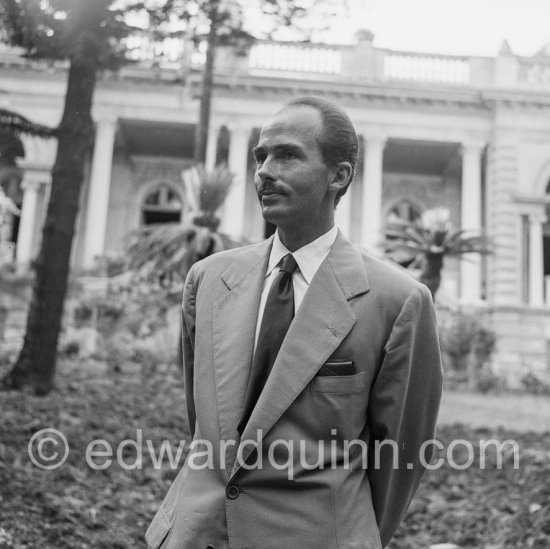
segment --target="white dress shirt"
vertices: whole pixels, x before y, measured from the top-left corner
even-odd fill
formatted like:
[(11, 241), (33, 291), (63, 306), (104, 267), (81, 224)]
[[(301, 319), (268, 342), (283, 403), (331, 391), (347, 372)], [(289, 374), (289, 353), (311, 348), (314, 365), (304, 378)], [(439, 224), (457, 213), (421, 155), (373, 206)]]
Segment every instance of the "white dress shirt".
[[(335, 224), (329, 231), (292, 253), (297, 263), (297, 267), (292, 276), (294, 296), (294, 307), (296, 313), (313, 278), (318, 269), (329, 253), (338, 233), (338, 229)], [(264, 286), (261, 297), (255, 336), (254, 350), (255, 350), (268, 294), (272, 284), (279, 272), (281, 260), (290, 252), (281, 241), (276, 230), (264, 280)]]

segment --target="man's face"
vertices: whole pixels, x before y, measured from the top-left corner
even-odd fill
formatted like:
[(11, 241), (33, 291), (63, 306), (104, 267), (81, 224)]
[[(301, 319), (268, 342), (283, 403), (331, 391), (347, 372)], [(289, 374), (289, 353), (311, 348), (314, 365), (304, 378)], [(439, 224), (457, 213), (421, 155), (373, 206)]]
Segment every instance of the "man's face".
[(335, 172), (324, 163), (319, 143), (322, 133), (322, 122), (320, 114), (313, 108), (306, 106), (297, 106), (283, 109), (268, 120), (261, 131), (258, 146), (253, 150), (256, 161), (255, 185), (264, 218), (280, 227), (299, 227), (312, 224), (323, 223), (333, 210), (334, 192), (328, 192), (328, 186)]

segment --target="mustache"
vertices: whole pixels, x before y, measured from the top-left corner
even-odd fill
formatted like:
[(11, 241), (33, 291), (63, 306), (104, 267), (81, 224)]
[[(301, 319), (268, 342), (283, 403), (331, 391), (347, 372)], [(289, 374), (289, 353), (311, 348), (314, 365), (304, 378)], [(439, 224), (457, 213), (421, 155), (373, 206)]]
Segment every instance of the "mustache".
[(280, 190), (277, 186), (272, 184), (273, 183), (265, 183), (258, 187), (257, 192), (258, 195), (260, 195), (268, 193), (277, 193), (282, 194), (282, 190)]

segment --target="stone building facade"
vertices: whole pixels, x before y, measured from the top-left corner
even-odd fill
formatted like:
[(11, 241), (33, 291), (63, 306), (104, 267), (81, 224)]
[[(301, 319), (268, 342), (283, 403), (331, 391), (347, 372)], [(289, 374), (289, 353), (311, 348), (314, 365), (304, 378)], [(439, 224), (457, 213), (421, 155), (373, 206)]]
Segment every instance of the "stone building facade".
[[(550, 225), (546, 216), (550, 201), (550, 46), (532, 57), (517, 57), (505, 43), (496, 57), (466, 57), (400, 52), (374, 47), (372, 33), (362, 31), (352, 47), (259, 41), (244, 55), (221, 49), (217, 58), (207, 166), (226, 160), (236, 179), (223, 211), (221, 230), (257, 241), (267, 234), (253, 189), (253, 166), (250, 153), (264, 119), (294, 95), (320, 94), (342, 105), (354, 121), (362, 142), (357, 179), (337, 210), (337, 223), (353, 242), (378, 254), (385, 221), (393, 216), (411, 219), (429, 207), (448, 207), (453, 222), (465, 229), (484, 228), (494, 242), (494, 253), (486, 258), (471, 257), (446, 262), (441, 299), (478, 307), (499, 336), (495, 363), (513, 377), (527, 370), (549, 373), (550, 349)], [(73, 268), (91, 269), (99, 256), (121, 253), (127, 233), (144, 223), (182, 220), (187, 210), (181, 188), (181, 171), (191, 164), (194, 128), (197, 122), (201, 56), (158, 46), (143, 38), (136, 63), (116, 74), (102, 74), (94, 99), (95, 147), (89, 160), (73, 253)], [(0, 53), (0, 104), (43, 124), (56, 125), (60, 119), (67, 67), (28, 62), (10, 49)], [(38, 250), (56, 144), (25, 137), (17, 161), (20, 177), (11, 190), (21, 209), (20, 215), (14, 222), (15, 263), (25, 269)]]

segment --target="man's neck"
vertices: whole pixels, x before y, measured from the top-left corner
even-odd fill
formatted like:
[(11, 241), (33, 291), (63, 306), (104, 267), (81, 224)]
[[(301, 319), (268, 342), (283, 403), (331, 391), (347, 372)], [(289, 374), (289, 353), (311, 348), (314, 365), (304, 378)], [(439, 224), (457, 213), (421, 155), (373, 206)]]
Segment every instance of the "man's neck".
[(316, 230), (307, 231), (301, 230), (298, 231), (294, 229), (292, 230), (286, 229), (282, 227), (278, 227), (278, 232), (280, 240), (289, 251), (293, 252), (312, 242), (329, 231), (334, 225), (334, 220), (332, 222), (321, 227), (316, 228)]

